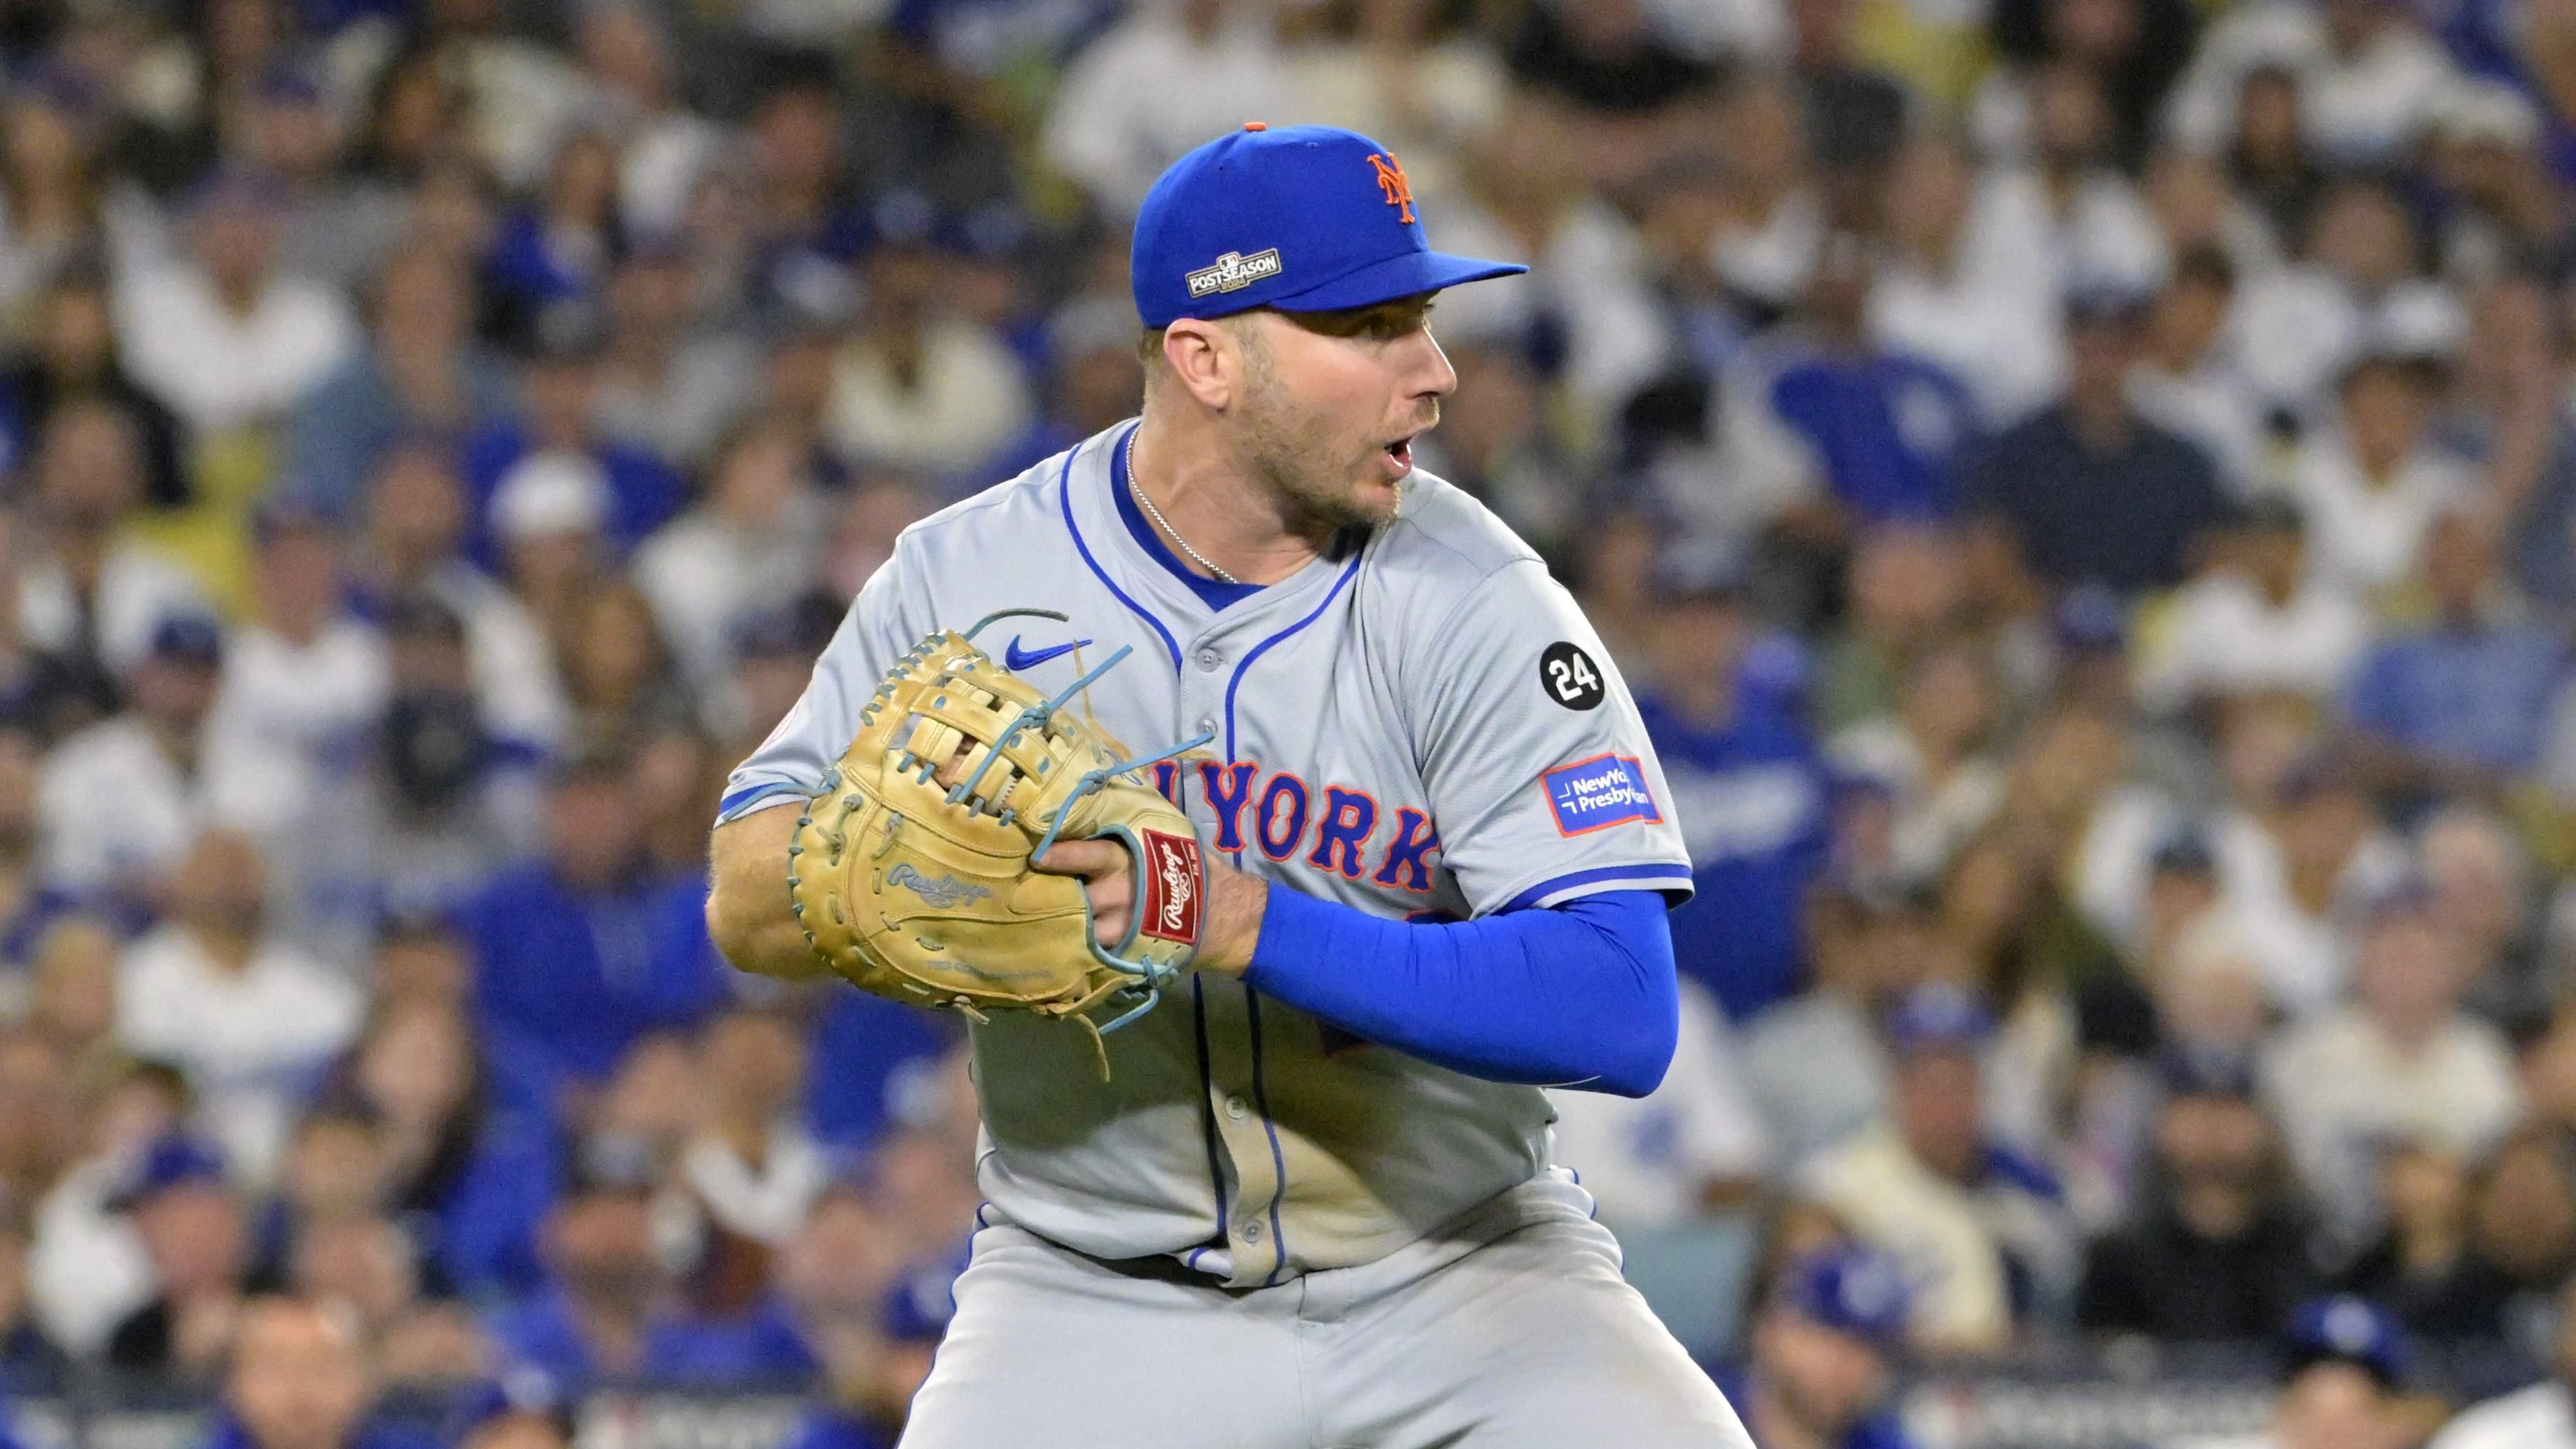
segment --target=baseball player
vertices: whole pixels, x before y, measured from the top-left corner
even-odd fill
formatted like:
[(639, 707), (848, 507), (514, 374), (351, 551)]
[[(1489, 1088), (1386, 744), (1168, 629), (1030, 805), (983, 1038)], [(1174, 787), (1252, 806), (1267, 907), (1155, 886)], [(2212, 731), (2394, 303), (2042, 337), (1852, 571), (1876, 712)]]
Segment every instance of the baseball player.
[[(1158, 181), (1136, 220), (1131, 265), (1148, 373), (1143, 415), (910, 528), (823, 651), (804, 697), (731, 780), (715, 835), (710, 930), (739, 966), (793, 976), (822, 969), (789, 905), (790, 843), (877, 684), (922, 637), (1010, 607), (1048, 607), (1068, 620), (1003, 619), (980, 645), (1041, 691), (1067, 690), (1124, 647), (1126, 661), (1077, 692), (1103, 729), (1148, 748), (1205, 734), (1208, 743), (1152, 773), (1195, 828), (1207, 861), (1195, 958), (1150, 1009), (1098, 1041), (1060, 1021), (998, 1012), (973, 1027), (984, 1196), (951, 1327), (903, 1439), (913, 1449), (1065, 1444), (1136, 1449), (1746, 1445), (1731, 1407), (1619, 1276), (1619, 1251), (1571, 1174), (1550, 1165), (1548, 1085), (1643, 1095), (1663, 1076), (1676, 1034), (1675, 964), (1663, 912), (1689, 890), (1689, 863), (1636, 708), (1591, 627), (1529, 549), (1474, 499), (1412, 467), (1411, 449), (1457, 380), (1426, 324), (1435, 291), (1525, 269), (1432, 252), (1398, 159), (1355, 132), (1253, 124), (1184, 156)], [(1054, 843), (1038, 865), (1082, 880), (1100, 942), (1126, 937), (1137, 889), (1125, 846), (1094, 838)]]

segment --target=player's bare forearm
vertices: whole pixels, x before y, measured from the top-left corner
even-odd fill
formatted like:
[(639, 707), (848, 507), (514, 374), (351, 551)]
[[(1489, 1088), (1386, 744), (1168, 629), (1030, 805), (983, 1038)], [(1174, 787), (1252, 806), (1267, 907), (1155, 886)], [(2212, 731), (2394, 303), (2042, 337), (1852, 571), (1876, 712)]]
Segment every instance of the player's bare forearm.
[(788, 883), (789, 851), (800, 813), (793, 805), (766, 809), (717, 826), (711, 844), (711, 888), (706, 907), (707, 928), (718, 949), (737, 968), (762, 975), (798, 979), (822, 976), (829, 969), (813, 950), (795, 916)]
[[(1249, 967), (1259, 936), (1268, 888), (1261, 880), (1232, 868), (1212, 854), (1205, 855), (1206, 905), (1200, 943), (1190, 965), (1199, 971), (1238, 977)], [(1082, 876), (1093, 911), (1095, 938), (1113, 947), (1126, 936), (1133, 908), (1134, 876), (1129, 851), (1115, 840), (1059, 841), (1035, 862), (1040, 869)]]

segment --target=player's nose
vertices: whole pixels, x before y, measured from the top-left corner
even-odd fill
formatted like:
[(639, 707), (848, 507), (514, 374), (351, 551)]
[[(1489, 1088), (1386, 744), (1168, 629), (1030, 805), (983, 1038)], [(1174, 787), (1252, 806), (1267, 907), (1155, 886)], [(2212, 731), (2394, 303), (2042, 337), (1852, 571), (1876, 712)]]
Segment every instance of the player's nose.
[(1405, 382), (1404, 395), (1410, 399), (1438, 399), (1454, 392), (1459, 382), (1453, 366), (1427, 327), (1416, 329), (1400, 343), (1400, 365)]

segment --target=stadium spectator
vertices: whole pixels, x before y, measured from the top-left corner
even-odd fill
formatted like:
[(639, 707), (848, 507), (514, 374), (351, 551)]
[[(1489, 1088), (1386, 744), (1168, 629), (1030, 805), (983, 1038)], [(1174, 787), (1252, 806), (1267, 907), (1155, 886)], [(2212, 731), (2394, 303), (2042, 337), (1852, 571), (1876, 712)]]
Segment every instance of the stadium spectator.
[(1907, 1339), (1909, 1295), (1904, 1272), (1892, 1258), (1844, 1246), (1797, 1259), (1783, 1268), (1754, 1324), (1750, 1362), (1742, 1374), (1721, 1382), (1758, 1445), (1827, 1445), (1832, 1449), (1905, 1449), (1914, 1442), (1889, 1409), (1893, 1376), (1891, 1360), (1900, 1354)]
[(109, 1206), (130, 1216), (153, 1273), (153, 1297), (118, 1323), (105, 1346), (105, 1361), (115, 1368), (202, 1377), (215, 1373), (233, 1350), (249, 1301), (245, 1296), (251, 1263), (247, 1209), (241, 1193), (226, 1180), (224, 1167), (213, 1146), (197, 1138), (174, 1134), (148, 1144), (128, 1171), (127, 1180)]
[(2224, 501), (2209, 455), (2139, 414), (2127, 388), (2136, 353), (2141, 302), (2125, 290), (2083, 290), (2068, 299), (2068, 386), (2056, 404), (1994, 438), (1968, 466), (1970, 506), (2036, 577), (2057, 588), (2096, 582), (2125, 595), (2178, 583), (2189, 569), (2202, 535), (2221, 520)]
[(2549, 1376), (2525, 1388), (2469, 1407), (2434, 1437), (2427, 1449), (2565, 1449), (2576, 1444), (2576, 1375), (2576, 1279), (2558, 1295), (2561, 1309), (2560, 1325), (2546, 1359)]
[(623, 760), (594, 752), (559, 766), (548, 787), (544, 854), (502, 871), (461, 913), (460, 928), (476, 949), (477, 1018), (484, 1035), (496, 1101), (510, 1108), (548, 1115), (601, 1084), (629, 1045), (651, 1030), (693, 1023), (718, 1004), (725, 987), (723, 968), (702, 931), (703, 880), (655, 873), (638, 861), (635, 806), (627, 795)]
[(301, 1299), (265, 1298), (249, 1301), (241, 1310), (225, 1386), (224, 1411), (209, 1441), (209, 1449), (412, 1449), (423, 1440), (408, 1431), (371, 1421), (377, 1386), (360, 1326), (336, 1305)]
[(2255, 1099), (2253, 1077), (2243, 1064), (2174, 1056), (2163, 1063), (2166, 1096), (2154, 1119), (2154, 1159), (2132, 1220), (2090, 1245), (2075, 1320), (2086, 1328), (2189, 1341), (2247, 1340), (2282, 1331), (2297, 1306), (2315, 1291), (2321, 1274), (2308, 1246), (2308, 1225), (2296, 1206), (2277, 1133)]
[(2425, 1400), (2405, 1392), (2411, 1352), (2403, 1326), (2367, 1298), (2339, 1295), (2305, 1304), (2286, 1333), (2278, 1394), (2268, 1432), (2261, 1435), (2190, 1439), (2174, 1449), (2319, 1449), (2349, 1445), (2359, 1449), (2404, 1449), (2420, 1443), (2429, 1424)]
[(2138, 665), (2136, 687), (2140, 704), (2168, 715), (2204, 700), (2257, 692), (2281, 692), (2319, 701), (2333, 700), (2371, 637), (2370, 617), (2358, 598), (2321, 581), (2307, 558), (2304, 520), (2294, 504), (2269, 496), (2245, 507), (2217, 542), (2213, 565), (2176, 592), (2170, 611)]
[(124, 416), (133, 433), (143, 469), (142, 502), (157, 508), (184, 507), (195, 496), (192, 473), (183, 451), (177, 419), (165, 406), (135, 383), (123, 360), (116, 335), (107, 275), (95, 266), (79, 266), (58, 271), (37, 300), (24, 352), (0, 372), (0, 470), (21, 475), (36, 457), (42, 435), (57, 411), (83, 399), (105, 403)]
[(601, 421), (600, 372), (604, 342), (592, 321), (574, 315), (546, 329), (524, 374), (520, 406), (488, 414), (464, 439), (460, 455), (462, 472), (470, 490), (469, 555), (488, 565), (502, 561), (501, 495), (510, 480), (529, 459), (545, 455), (588, 460), (606, 489), (602, 531), (621, 556), (679, 512), (686, 496), (682, 478), (654, 450), (608, 431)]
[(119, 965), (117, 1039), (138, 1057), (171, 1063), (183, 1071), (198, 1102), (199, 1121), (247, 1183), (270, 1182), (289, 1134), (297, 1092), (358, 1032), (364, 1002), (349, 978), (279, 938), (269, 926), (267, 869), (257, 845), (238, 833), (214, 829), (201, 835), (173, 869), (168, 922), (132, 943)]
[(1922, 1284), (1908, 1315), (1908, 1340), (1922, 1350), (1974, 1354), (2000, 1352), (2024, 1315), (2051, 1313), (2073, 1286), (2076, 1246), (2058, 1182), (2041, 1166), (1987, 1138), (1980, 1121), (1985, 1096), (1980, 1054), (1988, 1048), (1995, 1024), (1980, 1005), (1954, 988), (1935, 984), (1906, 995), (1888, 1014), (1887, 1033), (1894, 1062), (1889, 1119), (1818, 1155), (1800, 1173), (1802, 1194), (1848, 1224), (1858, 1239), (1896, 1258), (1909, 1282)]

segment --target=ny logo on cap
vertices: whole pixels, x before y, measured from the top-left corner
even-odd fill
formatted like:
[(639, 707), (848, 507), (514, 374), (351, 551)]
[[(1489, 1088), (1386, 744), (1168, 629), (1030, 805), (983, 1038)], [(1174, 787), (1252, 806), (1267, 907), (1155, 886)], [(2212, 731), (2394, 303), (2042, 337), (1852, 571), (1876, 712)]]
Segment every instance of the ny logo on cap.
[(1282, 265), (1277, 249), (1273, 248), (1248, 256), (1235, 252), (1224, 253), (1209, 267), (1188, 273), (1185, 278), (1188, 291), (1193, 300), (1213, 293), (1238, 291), (1254, 282), (1281, 273)]
[(1383, 195), (1385, 204), (1401, 208), (1399, 220), (1407, 225), (1414, 222), (1413, 199), (1408, 180), (1397, 158), (1389, 152), (1369, 155), (1367, 159), (1374, 171), (1376, 182)]

